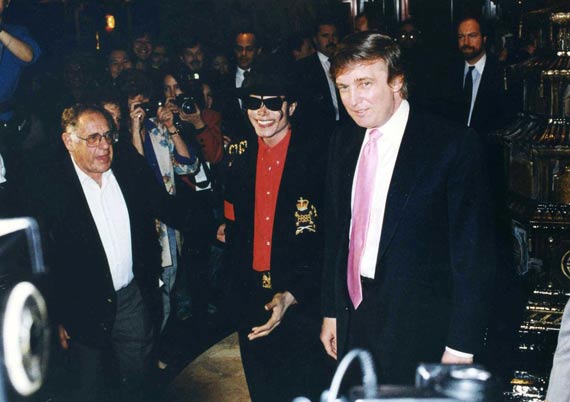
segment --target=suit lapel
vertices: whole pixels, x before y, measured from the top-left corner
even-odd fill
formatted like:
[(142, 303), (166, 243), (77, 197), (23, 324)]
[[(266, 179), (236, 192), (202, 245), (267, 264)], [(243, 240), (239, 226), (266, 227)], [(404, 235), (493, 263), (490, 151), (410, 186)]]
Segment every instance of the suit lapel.
[(334, 165), (340, 170), (334, 172), (339, 178), (339, 189), (342, 189), (342, 197), (339, 204), (339, 211), (345, 211), (345, 216), (340, 217), (344, 226), (343, 233), (348, 233), (351, 216), (351, 198), (353, 182), (357, 163), (366, 129), (359, 127), (355, 125), (348, 136), (344, 137), (345, 141), (342, 142), (342, 148), (339, 154), (339, 163)]
[(429, 146), (427, 139), (424, 135), (420, 118), (410, 110), (410, 113), (400, 148), (398, 154), (387, 197), (378, 257), (379, 262), (387, 249), (397, 229), (401, 218), (405, 212), (408, 202), (422, 170), (426, 164), (425, 157), (425, 147)]

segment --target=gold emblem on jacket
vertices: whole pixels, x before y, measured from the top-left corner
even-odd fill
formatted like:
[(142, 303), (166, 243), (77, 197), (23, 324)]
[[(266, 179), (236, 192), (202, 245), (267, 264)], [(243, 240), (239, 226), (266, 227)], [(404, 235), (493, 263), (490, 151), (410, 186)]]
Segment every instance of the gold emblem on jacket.
[(298, 235), (306, 231), (312, 232), (316, 232), (316, 224), (314, 220), (317, 216), (317, 212), (316, 207), (307, 200), (301, 197), (297, 201), (296, 206), (297, 210), (294, 215), (296, 219), (296, 230), (295, 234)]

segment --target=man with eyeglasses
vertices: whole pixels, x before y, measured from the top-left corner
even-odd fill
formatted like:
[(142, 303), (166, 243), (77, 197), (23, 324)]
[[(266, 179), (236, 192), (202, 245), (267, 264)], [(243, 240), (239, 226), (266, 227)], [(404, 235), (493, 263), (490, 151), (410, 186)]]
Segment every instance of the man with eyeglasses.
[[(38, 219), (42, 233), (46, 260), (51, 269), (52, 298), (50, 304), (52, 317), (57, 324), (59, 341), (64, 351), (69, 384), (62, 399), (72, 401), (104, 401), (109, 400), (140, 401), (145, 390), (145, 379), (149, 373), (153, 343), (153, 328), (150, 311), (158, 311), (160, 301), (157, 288), (161, 261), (159, 245), (156, 240), (155, 217), (174, 225), (180, 223), (180, 208), (155, 181), (150, 168), (127, 141), (119, 142), (111, 117), (102, 107), (90, 105), (77, 105), (64, 110), (62, 117), (62, 139), (69, 156), (47, 167), (43, 166), (30, 174), (30, 181), (26, 183), (32, 215)], [(116, 371), (110, 372), (108, 367), (117, 367)]]
[(227, 242), (232, 269), (236, 276), (227, 281), (232, 287), (229, 293), (232, 311), (238, 327), (242, 360), (252, 402), (289, 401), (300, 394), (316, 400), (328, 381), (327, 358), (319, 348), (319, 309), (322, 233), (321, 221), (324, 166), (324, 159), (315, 138), (290, 121), (297, 107), (294, 92), (284, 74), (269, 66), (262, 72), (252, 73), (251, 81), (241, 92), (243, 106), (258, 138), (250, 142), (242, 154), (237, 155), (228, 173), (224, 206), (226, 225), (220, 228), (218, 239)]

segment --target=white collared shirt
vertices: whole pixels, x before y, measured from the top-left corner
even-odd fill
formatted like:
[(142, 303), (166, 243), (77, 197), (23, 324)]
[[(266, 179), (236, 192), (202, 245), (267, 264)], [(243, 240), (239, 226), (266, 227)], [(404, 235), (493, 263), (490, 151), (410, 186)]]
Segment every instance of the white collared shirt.
[[(244, 70), (239, 67), (237, 67), (237, 69), (235, 77), (235, 82), (236, 88), (241, 88), (244, 80), (245, 78), (244, 73), (247, 72), (251, 72), (249, 71), (252, 69)], [(242, 107), (242, 102), (241, 98), (237, 98), (240, 106), (240, 110)]]
[(117, 291), (127, 286), (134, 277), (133, 271), (131, 233), (128, 209), (119, 185), (111, 169), (103, 173), (101, 186), (78, 167), (74, 160), (74, 167), (80, 182), (92, 216), (95, 222), (99, 236), (103, 245), (112, 277), (114, 288)]
[[(473, 84), (471, 101), (468, 121), (466, 126), (470, 126), (473, 109), (477, 96), (478, 90), (485, 65), (486, 61), (486, 53), (475, 63), (475, 67), (472, 73)], [(464, 85), (466, 76), (471, 65), (466, 61), (464, 66), (463, 83)]]
[(329, 86), (329, 89), (335, 111), (335, 118), (337, 122), (339, 119), (339, 112), (338, 99), (337, 99), (335, 83), (334, 83), (330, 74), (330, 62), (328, 57), (320, 52), (317, 52), (318, 57), (321, 64), (325, 72)]
[[(360, 267), (360, 275), (369, 278), (375, 278), (375, 273), (386, 202), (392, 176), (400, 146), (408, 119), (410, 107), (408, 101), (404, 99), (396, 111), (382, 127), (376, 128), (382, 133), (378, 139), (378, 164), (373, 183), (368, 186), (368, 190), (373, 193), (371, 215)], [(368, 129), (364, 138), (355, 172), (357, 172), (353, 180), (351, 202), (351, 211), (354, 205), (355, 188), (362, 150), (370, 139), (368, 134), (373, 129)]]

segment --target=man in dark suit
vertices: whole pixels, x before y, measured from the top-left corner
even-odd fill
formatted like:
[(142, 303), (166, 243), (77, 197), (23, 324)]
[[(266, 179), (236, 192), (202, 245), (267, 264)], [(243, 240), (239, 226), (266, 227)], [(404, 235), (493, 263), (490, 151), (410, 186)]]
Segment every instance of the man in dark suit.
[[(59, 326), (59, 340), (70, 361), (69, 401), (102, 401), (109, 396), (108, 382), (120, 384), (122, 400), (142, 400), (143, 382), (151, 366), (151, 352), (153, 344), (153, 326), (150, 312), (159, 310), (157, 288), (161, 264), (159, 245), (156, 239), (155, 217), (172, 223), (174, 216), (166, 205), (172, 206), (167, 194), (158, 186), (145, 162), (127, 142), (115, 144), (117, 137), (111, 117), (105, 110), (96, 106), (78, 105), (65, 110), (62, 116), (63, 142), (69, 154), (66, 158), (48, 166), (40, 166), (29, 184), (27, 195), (32, 198), (30, 207), (33, 216), (38, 219), (43, 238), (46, 260), (52, 272), (53, 297), (50, 304), (52, 317)], [(118, 368), (118, 373), (107, 372), (109, 360)]]
[(416, 365), (420, 362), (471, 363), (482, 346), (488, 300), (487, 290), (492, 282), (495, 265), (490, 209), (479, 141), (475, 134), (417, 110), (406, 101), (407, 88), (400, 58), (400, 48), (389, 37), (374, 33), (358, 33), (346, 38), (332, 60), (331, 71), (348, 113), (359, 127), (346, 127), (336, 132), (331, 141), (326, 189), (325, 248), (323, 295), (324, 320), (320, 338), (330, 356), (342, 356), (355, 346), (371, 350), (383, 383), (412, 383)]
[(313, 39), (317, 50), (315, 54), (300, 60), (296, 63), (296, 72), (297, 78), (303, 91), (300, 101), (301, 106), (299, 119), (312, 122), (322, 129), (324, 133), (330, 135), (338, 123), (348, 117), (341, 102), (329, 72), (330, 66), (329, 56), (330, 58), (336, 49), (339, 39), (336, 23), (332, 20), (322, 18), (317, 24)]
[(323, 192), (324, 156), (312, 134), (290, 124), (297, 105), (290, 87), (282, 74), (272, 69), (254, 74), (250, 83), (242, 92), (242, 101), (258, 138), (249, 141), (246, 151), (236, 157), (228, 173), (225, 202), (226, 232), (229, 253), (228, 258), (236, 273), (236, 278), (227, 281), (235, 286), (230, 299), (235, 310), (243, 365), (251, 397), (253, 402), (290, 401), (301, 394), (316, 401), (332, 375), (326, 368), (327, 357), (319, 344), (320, 314), (319, 305), (323, 234), (320, 219)]
[(492, 131), (504, 127), (512, 116), (505, 94), (503, 73), (496, 57), (486, 52), (485, 48), (487, 37), (485, 33), (484, 26), (476, 17), (465, 17), (458, 25), (457, 32), (458, 48), (463, 59), (452, 65), (447, 75), (449, 79), (449, 88), (445, 93), (449, 98), (446, 104), (444, 113), (451, 119), (474, 129), (481, 134), (486, 135)]

